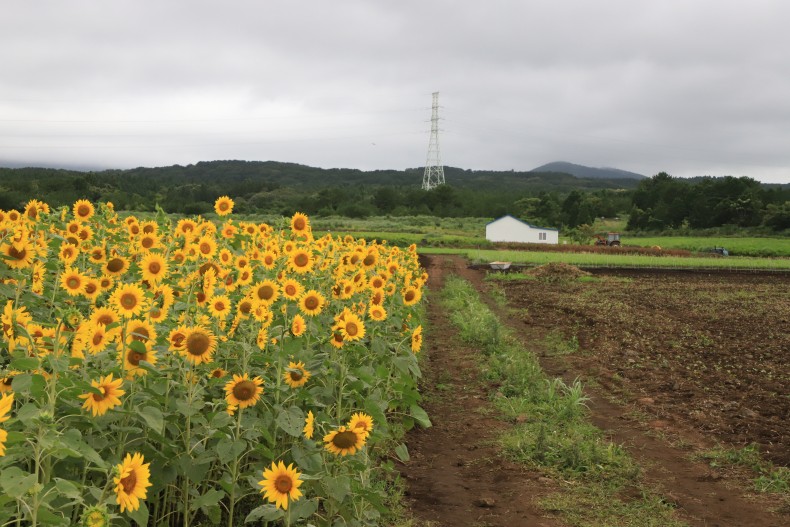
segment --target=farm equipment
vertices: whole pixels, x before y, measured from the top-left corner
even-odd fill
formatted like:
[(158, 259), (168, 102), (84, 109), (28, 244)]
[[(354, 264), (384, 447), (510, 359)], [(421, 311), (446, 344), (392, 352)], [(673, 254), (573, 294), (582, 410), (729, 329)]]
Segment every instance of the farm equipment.
[(723, 247), (718, 247), (718, 246), (709, 250), (710, 253), (721, 256), (729, 256), (729, 253), (727, 249)]
[(616, 232), (611, 232), (604, 234), (599, 234), (595, 235), (596, 239), (594, 245), (599, 246), (615, 246), (619, 247), (621, 245), (620, 238), (620, 234)]

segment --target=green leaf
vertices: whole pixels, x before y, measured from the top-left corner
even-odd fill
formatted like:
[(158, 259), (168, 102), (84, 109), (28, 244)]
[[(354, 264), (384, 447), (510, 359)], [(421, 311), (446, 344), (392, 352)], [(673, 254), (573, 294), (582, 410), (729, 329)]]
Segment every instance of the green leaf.
[(242, 439), (240, 439), (233, 441), (223, 441), (218, 444), (216, 449), (217, 451), (218, 457), (221, 463), (225, 464), (243, 454), (247, 448), (247, 442)]
[(318, 499), (309, 500), (305, 499), (301, 499), (290, 504), (290, 513), (292, 521), (310, 517), (318, 510)]
[(278, 414), (276, 420), (277, 425), (287, 434), (294, 437), (299, 437), (302, 433), (305, 423), (305, 417), (303, 411), (299, 408), (295, 406), (291, 406), (286, 410), (281, 410)]
[(144, 420), (146, 424), (159, 434), (161, 434), (164, 427), (164, 417), (162, 413), (158, 408), (151, 406), (140, 408), (139, 414)]
[(37, 482), (37, 478), (35, 474), (29, 474), (16, 467), (12, 466), (4, 469), (0, 473), (0, 487), (9, 495), (15, 498), (20, 498), (32, 488)]
[(272, 504), (265, 504), (253, 509), (247, 516), (243, 522), (248, 523), (261, 519), (268, 521), (273, 521), (282, 518), (285, 513)]
[(218, 504), (220, 500), (224, 498), (225, 494), (223, 491), (214, 489), (209, 490), (209, 491), (192, 501), (191, 506), (191, 510), (196, 510), (200, 508), (212, 506)]
[(400, 444), (395, 449), (395, 453), (399, 460), (403, 462), (408, 462), (410, 459), (410, 457), (407, 446), (404, 444)]
[(422, 427), (427, 428), (433, 426), (427, 414), (424, 409), (415, 404), (410, 406), (410, 414)]
[(128, 512), (129, 517), (133, 519), (138, 525), (142, 527), (146, 527), (148, 524), (149, 511), (145, 502), (141, 500), (140, 502), (140, 506), (137, 510), (132, 512)]
[(350, 480), (347, 476), (338, 476), (336, 477), (327, 477), (323, 478), (322, 483), (329, 497), (338, 504), (342, 503), (343, 499), (351, 493)]
[(70, 481), (59, 478), (55, 478), (55, 488), (61, 496), (63, 496), (74, 499), (78, 499), (81, 498), (82, 494), (78, 487)]
[(11, 361), (10, 369), (15, 370), (19, 370), (23, 371), (28, 370), (34, 370), (40, 367), (40, 362), (38, 358), (32, 357), (19, 357), (21, 358), (16, 358)]

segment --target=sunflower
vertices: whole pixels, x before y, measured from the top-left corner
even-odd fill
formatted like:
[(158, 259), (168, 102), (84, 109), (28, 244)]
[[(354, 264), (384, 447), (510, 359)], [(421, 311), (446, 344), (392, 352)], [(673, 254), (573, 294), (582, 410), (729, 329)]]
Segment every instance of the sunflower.
[(94, 323), (106, 326), (115, 323), (119, 322), (119, 317), (118, 313), (114, 310), (110, 308), (106, 307), (96, 308), (90, 315), (89, 320)]
[(180, 351), (189, 361), (195, 364), (207, 363), (211, 361), (217, 345), (217, 338), (212, 332), (201, 326), (196, 326), (186, 329)]
[(309, 219), (304, 213), (297, 212), (292, 216), (290, 224), (291, 229), (294, 234), (301, 235), (309, 233), (311, 229)]
[(366, 438), (370, 434), (373, 428), (373, 418), (366, 414), (360, 412), (353, 414), (348, 424), (348, 428), (359, 432), (360, 431), (364, 433)]
[(17, 343), (28, 340), (28, 335), (19, 333), (19, 328), (27, 328), (32, 321), (31, 317), (24, 306), (18, 308), (14, 308), (13, 301), (8, 300), (0, 318), (0, 325), (2, 328), (2, 338), (8, 342), (8, 352), (13, 351)]
[(305, 385), (311, 376), (311, 374), (305, 367), (304, 363), (300, 361), (297, 363), (291, 361), (283, 375), (285, 382), (292, 388), (297, 388)]
[(4, 429), (0, 429), (0, 457), (4, 456), (6, 447), (5, 448), (5, 443), (7, 439), (7, 433)]
[(120, 315), (129, 318), (139, 315), (144, 310), (144, 293), (141, 287), (135, 284), (123, 284), (116, 287), (109, 300), (110, 305), (113, 306)]
[(411, 338), (411, 349), (413, 353), (417, 353), (421, 350), (423, 338), (422, 335), (422, 326), (418, 325), (413, 332)]
[(304, 274), (311, 271), (315, 262), (312, 254), (307, 250), (302, 248), (298, 248), (290, 253), (288, 263), (290, 269), (299, 274)]
[(160, 239), (158, 235), (154, 233), (143, 233), (140, 237), (137, 243), (138, 247), (143, 251), (150, 251), (153, 249), (161, 247)]
[(300, 314), (296, 314), (292, 320), (291, 329), (291, 333), (296, 337), (303, 335), (306, 329), (306, 324), (304, 319)]
[(219, 216), (225, 216), (231, 214), (234, 206), (233, 200), (227, 196), (221, 196), (215, 201), (214, 208), (216, 212)]
[(208, 302), (208, 308), (213, 318), (222, 320), (226, 319), (231, 309), (232, 303), (227, 295), (217, 295), (210, 298)]
[(126, 338), (127, 343), (134, 341), (138, 341), (143, 343), (149, 349), (157, 337), (156, 331), (151, 323), (141, 320), (133, 320), (128, 324)]
[(197, 227), (197, 223), (190, 219), (182, 219), (178, 221), (175, 230), (177, 235), (187, 238), (191, 237), (194, 233)]
[(216, 368), (209, 372), (208, 377), (211, 378), (220, 379), (226, 376), (228, 372), (225, 370), (221, 368)]
[(412, 286), (408, 286), (402, 293), (404, 304), (408, 306), (414, 305), (420, 301), (422, 294), (420, 289)]
[(330, 339), (329, 342), (332, 346), (338, 349), (344, 348), (345, 341), (340, 331), (334, 330)]
[(354, 341), (362, 339), (365, 335), (365, 326), (361, 319), (355, 313), (346, 313), (342, 320), (337, 323), (337, 328), (341, 333), (345, 341)]
[(283, 296), (291, 300), (297, 300), (304, 290), (304, 288), (300, 282), (294, 279), (288, 278), (283, 281), (281, 285)]
[(324, 436), (323, 440), (325, 444), (325, 449), (332, 453), (343, 456), (354, 454), (364, 446), (366, 438), (366, 434), (362, 430), (347, 428), (341, 425), (338, 429)]
[(73, 268), (70, 267), (65, 269), (60, 279), (61, 287), (71, 296), (77, 296), (84, 293), (85, 279), (80, 272)]
[(82, 294), (88, 299), (92, 301), (95, 301), (101, 293), (102, 291), (99, 280), (96, 278), (90, 277), (86, 277), (84, 286)]
[(29, 219), (33, 221), (38, 220), (40, 214), (50, 214), (50, 209), (49, 205), (38, 200), (32, 198), (26, 205), (24, 211), (24, 215)]
[(95, 354), (104, 350), (111, 341), (117, 336), (119, 329), (115, 328), (108, 331), (105, 325), (91, 322), (88, 322), (85, 332), (85, 341), (88, 353)]
[(0, 253), (7, 258), (0, 258), (3, 261), (10, 267), (16, 269), (24, 269), (31, 266), (36, 253), (32, 244), (28, 241), (16, 244), (4, 244), (0, 245)]
[(277, 285), (274, 281), (266, 279), (255, 284), (252, 289), (256, 298), (265, 305), (270, 305), (276, 301), (279, 295), (279, 290)]
[(105, 506), (98, 506), (94, 505), (85, 509), (80, 523), (80, 527), (108, 527), (111, 521), (110, 516)]
[(113, 380), (113, 375), (111, 374), (104, 377), (100, 377), (98, 381), (95, 380), (91, 381), (91, 386), (97, 389), (101, 393), (90, 393), (79, 395), (78, 397), (85, 400), (83, 408), (90, 411), (94, 417), (103, 415), (110, 409), (121, 404), (120, 397), (125, 394), (125, 391), (120, 389), (123, 383), (123, 379), (119, 379)]
[(151, 486), (149, 479), (150, 477), (149, 463), (143, 463), (144, 459), (142, 454), (136, 453), (133, 455), (128, 453), (121, 464), (116, 465), (116, 475), (114, 478), (116, 497), (116, 502), (120, 507), (121, 513), (127, 510), (135, 511), (140, 507), (139, 500), (147, 497), (147, 488)]
[(209, 259), (215, 255), (217, 251), (217, 245), (215, 239), (209, 235), (205, 235), (200, 237), (197, 241), (196, 246), (198, 254), (204, 258)]
[(82, 221), (86, 221), (94, 215), (95, 211), (93, 204), (88, 201), (83, 199), (75, 202), (73, 206), (73, 213), (76, 220)]
[(12, 370), (7, 373), (5, 377), (0, 378), (0, 393), (8, 393), (12, 392), (12, 386), (13, 378), (23, 372), (16, 370)]
[(267, 469), (263, 471), (263, 480), (258, 482), (261, 487), (261, 492), (268, 501), (275, 503), (277, 507), (287, 510), (290, 501), (296, 501), (302, 496), (302, 492), (298, 488), (303, 482), (299, 479), (301, 474), (290, 464), (286, 467), (281, 460), (277, 463), (272, 462), (271, 468)]
[(303, 429), (303, 433), (307, 439), (312, 439), (314, 432), (314, 416), (312, 412), (313, 411), (309, 411), (305, 420), (305, 425)]
[(387, 312), (385, 308), (379, 305), (371, 304), (368, 309), (368, 313), (371, 319), (375, 321), (384, 321), (387, 317)]
[(10, 418), (9, 414), (13, 404), (14, 400), (14, 393), (13, 392), (9, 393), (3, 393), (0, 397), (0, 424), (6, 421)]
[(232, 380), (227, 382), (225, 386), (226, 398), (227, 403), (242, 409), (252, 406), (259, 400), (263, 390), (262, 386), (264, 382), (260, 377), (250, 379), (248, 374), (246, 373), (242, 376), (234, 374)]
[(123, 275), (127, 271), (129, 267), (129, 263), (127, 259), (121, 256), (114, 255), (107, 260), (103, 268), (104, 273), (108, 275), (113, 277), (117, 277)]
[(322, 294), (315, 290), (309, 290), (300, 297), (299, 304), (299, 308), (305, 315), (312, 316), (319, 314), (322, 310), (326, 301)]
[(78, 257), (80, 252), (78, 248), (74, 245), (65, 241), (61, 244), (58, 255), (59, 260), (63, 262), (67, 265), (71, 265)]
[(131, 346), (127, 346), (125, 353), (121, 351), (124, 362), (124, 368), (128, 378), (145, 375), (147, 374), (147, 370), (141, 367), (140, 366), (140, 362), (144, 361), (152, 365), (156, 364), (157, 360), (155, 350)]
[(272, 251), (266, 251), (260, 258), (262, 266), (268, 270), (270, 270), (274, 268), (276, 264), (277, 258), (277, 254)]
[(167, 276), (169, 269), (169, 264), (161, 254), (150, 252), (141, 259), (140, 266), (143, 280), (147, 281), (151, 284), (158, 284)]
[(183, 351), (188, 330), (188, 328), (184, 326), (180, 326), (170, 331), (168, 337), (169, 347), (169, 351), (179, 352)]

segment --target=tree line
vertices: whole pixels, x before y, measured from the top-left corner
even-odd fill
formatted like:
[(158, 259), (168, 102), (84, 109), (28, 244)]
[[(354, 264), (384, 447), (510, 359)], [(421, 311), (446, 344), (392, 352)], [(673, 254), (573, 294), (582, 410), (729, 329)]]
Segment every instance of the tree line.
[(191, 215), (211, 213), (215, 199), (226, 194), (236, 202), (236, 212), (291, 215), (297, 211), (320, 216), (338, 215), (350, 217), (431, 215), (441, 217), (499, 217), (508, 213), (540, 226), (570, 228), (592, 223), (599, 217), (629, 216), (629, 230), (656, 231), (687, 228), (700, 229), (723, 226), (760, 227), (778, 232), (789, 228), (790, 185), (766, 185), (749, 178), (700, 178), (693, 180), (678, 179), (663, 173), (642, 180), (577, 178), (568, 174), (551, 172), (476, 171), (445, 167), (448, 184), (427, 192), (421, 189), (422, 169), (362, 171), (351, 169), (323, 169), (290, 163), (234, 161), (212, 161), (191, 165), (87, 172), (44, 168), (0, 168), (0, 209), (20, 209), (33, 197), (55, 206), (69, 205), (78, 199), (113, 202), (117, 210), (145, 212), (160, 206), (167, 212)]

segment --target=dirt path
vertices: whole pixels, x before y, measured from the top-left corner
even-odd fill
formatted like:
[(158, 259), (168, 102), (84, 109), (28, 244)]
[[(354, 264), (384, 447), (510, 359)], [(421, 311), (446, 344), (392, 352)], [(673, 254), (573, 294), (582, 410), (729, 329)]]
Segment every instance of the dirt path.
[(408, 484), (407, 494), (413, 515), (425, 525), (438, 526), (513, 527), (558, 527), (562, 525), (555, 520), (543, 517), (534, 504), (536, 497), (555, 489), (550, 481), (516, 464), (502, 461), (492, 443), (505, 424), (488, 416), (494, 411), (488, 400), (489, 389), (479, 378), (479, 350), (470, 348), (460, 341), (439, 302), (438, 294), (443, 285), (445, 273), (451, 271), (463, 274), (466, 270), (462, 260), (431, 258), (422, 261), (430, 276), (428, 285), (432, 294), (428, 300), (428, 315), (427, 360), (423, 363), (425, 384), (422, 389), (425, 399), (423, 405), (431, 417), (433, 427), (412, 431), (407, 439), (412, 460), (400, 469)]
[[(489, 388), (478, 379), (477, 350), (468, 348), (458, 340), (436, 297), (443, 283), (445, 273), (451, 270), (468, 280), (481, 291), (487, 290), (483, 272), (466, 269), (464, 260), (454, 257), (429, 257), (423, 263), (430, 275), (429, 286), (434, 295), (428, 307), (429, 332), (425, 378), (426, 407), (434, 423), (434, 428), (415, 432), (408, 437), (412, 460), (403, 471), (408, 483), (412, 509), (418, 519), (438, 522), (434, 525), (473, 526), (554, 526), (562, 524), (540, 512), (534, 505), (535, 497), (557, 489), (550, 481), (520, 467), (502, 461), (489, 443), (505, 424), (488, 417), (491, 407), (487, 400)], [(614, 442), (624, 444), (643, 469), (647, 481), (662, 491), (664, 498), (675, 505), (689, 525), (704, 527), (778, 527), (790, 524), (790, 518), (766, 512), (770, 504), (758, 497), (748, 497), (704, 464), (689, 461), (688, 452), (660, 438), (661, 422), (646, 426), (630, 416), (634, 406), (621, 406), (610, 402), (605, 388), (588, 388), (592, 421), (609, 435)], [(551, 328), (530, 323), (489, 303), (494, 310), (539, 354), (547, 374), (571, 380), (590, 374), (547, 356), (541, 345)], [(685, 438), (696, 444), (706, 440), (689, 429)]]

